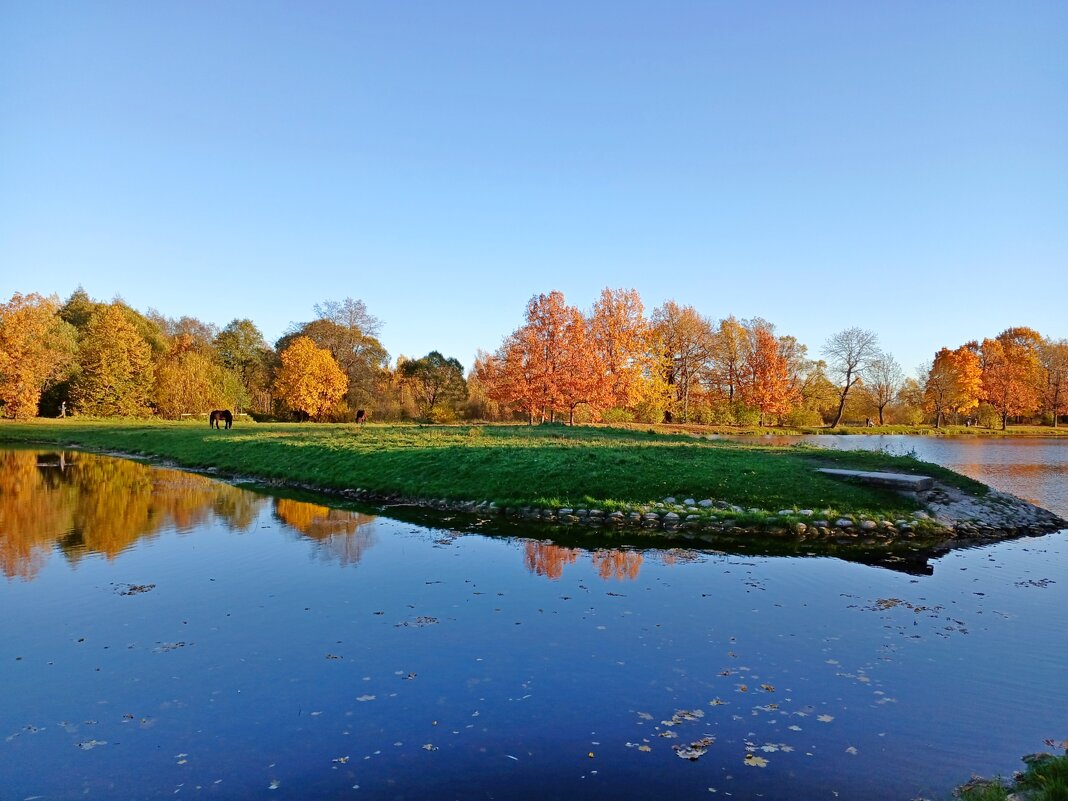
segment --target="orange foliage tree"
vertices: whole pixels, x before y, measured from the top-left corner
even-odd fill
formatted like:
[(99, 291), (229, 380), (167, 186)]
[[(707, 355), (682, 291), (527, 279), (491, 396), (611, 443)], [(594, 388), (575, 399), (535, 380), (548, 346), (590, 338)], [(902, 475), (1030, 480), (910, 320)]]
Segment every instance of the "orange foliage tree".
[(788, 360), (781, 351), (780, 343), (768, 325), (758, 325), (752, 332), (752, 342), (746, 353), (738, 379), (741, 398), (746, 404), (757, 409), (760, 414), (760, 425), (764, 426), (767, 415), (781, 416), (790, 411), (800, 400), (800, 393), (791, 377)]
[(641, 383), (646, 364), (648, 326), (643, 316), (644, 308), (637, 290), (611, 289), (605, 288), (594, 306), (590, 321), (592, 345), (599, 363), (605, 374), (605, 401), (612, 406), (622, 408), (632, 407), (640, 398), (642, 393)]
[(58, 317), (59, 299), (32, 294), (26, 296), (16, 293), (9, 302), (0, 305), (0, 411), (5, 417), (26, 418), (36, 416), (42, 393), (49, 384), (58, 379), (73, 365), (76, 348), (74, 328)]
[(317, 347), (309, 337), (299, 336), (280, 355), (281, 365), (275, 383), (275, 391), (278, 397), (291, 408), (315, 420), (321, 420), (334, 409), (347, 392), (348, 380), (329, 350)]
[(982, 365), (982, 386), (985, 399), (1000, 413), (1003, 431), (1007, 428), (1008, 417), (1033, 413), (1039, 408), (1041, 392), (1041, 376), (1038, 349), (1042, 341), (1041, 336), (1031, 328), (1016, 327), (1005, 330), (993, 339), (984, 339), (980, 349)]
[(982, 390), (981, 369), (978, 355), (974, 343), (962, 346), (952, 351), (945, 347), (938, 351), (927, 373), (924, 391), (924, 405), (926, 410), (934, 415), (935, 427), (940, 427), (946, 413), (966, 414), (977, 408)]

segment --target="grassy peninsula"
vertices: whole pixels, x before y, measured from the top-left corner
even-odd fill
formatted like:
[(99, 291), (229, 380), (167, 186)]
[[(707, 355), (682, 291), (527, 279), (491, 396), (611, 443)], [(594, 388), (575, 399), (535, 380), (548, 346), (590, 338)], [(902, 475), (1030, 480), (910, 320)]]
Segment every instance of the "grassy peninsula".
[(231, 430), (210, 430), (204, 423), (77, 418), (0, 424), (0, 442), (89, 448), (164, 459), (182, 466), (334, 490), (361, 489), (377, 496), (486, 502), (509, 507), (597, 507), (607, 511), (639, 507), (669, 497), (710, 499), (748, 510), (814, 509), (829, 515), (854, 514), (894, 520), (920, 508), (916, 501), (892, 491), (840, 482), (814, 471), (821, 466), (927, 474), (969, 493), (982, 494), (987, 488), (958, 474), (914, 459), (869, 452), (846, 452), (697, 439), (692, 435), (599, 427), (497, 425), (471, 426), (263, 424), (239, 423)]

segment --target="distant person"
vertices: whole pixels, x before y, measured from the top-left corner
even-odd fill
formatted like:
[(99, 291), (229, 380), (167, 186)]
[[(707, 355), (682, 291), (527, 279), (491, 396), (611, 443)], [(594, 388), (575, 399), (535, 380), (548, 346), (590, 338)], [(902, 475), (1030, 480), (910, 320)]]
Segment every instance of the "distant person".
[(62, 400), (60, 410), (60, 418), (66, 418), (66, 402)]

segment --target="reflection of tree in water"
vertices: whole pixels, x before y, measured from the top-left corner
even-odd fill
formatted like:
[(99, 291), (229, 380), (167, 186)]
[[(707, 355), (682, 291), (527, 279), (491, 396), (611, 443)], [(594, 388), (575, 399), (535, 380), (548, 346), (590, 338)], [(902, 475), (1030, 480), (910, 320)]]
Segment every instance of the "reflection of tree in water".
[(632, 580), (637, 579), (644, 557), (640, 552), (625, 550), (596, 550), (592, 555), (592, 561), (601, 579)]
[(54, 489), (47, 488), (51, 475), (38, 470), (37, 454), (29, 451), (0, 451), (0, 568), (7, 577), (33, 578), (41, 568), (55, 540), (72, 527), (74, 504), (71, 496), (78, 494), (73, 487), (60, 485)]
[[(574, 563), (583, 549), (562, 547), (548, 542), (528, 541), (525, 545), (525, 562), (527, 569), (536, 574), (554, 580), (561, 578), (565, 566)], [(643, 555), (638, 551), (611, 549), (604, 549), (591, 552), (591, 561), (601, 579), (632, 580), (638, 576), (643, 560)]]
[(264, 500), (246, 491), (193, 474), (151, 467), (137, 462), (85, 453), (44, 453), (29, 451), (0, 451), (0, 569), (9, 577), (34, 578), (52, 547), (57, 544), (72, 562), (92, 551), (112, 559), (140, 538), (153, 536), (168, 525), (184, 532), (211, 519), (213, 514), (235, 528), (248, 528)]
[(527, 569), (536, 574), (554, 580), (560, 579), (564, 566), (575, 562), (580, 552), (580, 549), (566, 548), (549, 543), (533, 541), (528, 541), (525, 545), (525, 562)]
[(367, 549), (374, 544), (373, 528), (367, 526), (376, 518), (353, 511), (335, 508), (284, 498), (276, 498), (274, 512), (277, 519), (293, 528), (314, 542), (317, 552), (325, 559), (339, 562), (343, 565), (354, 565), (360, 561)]

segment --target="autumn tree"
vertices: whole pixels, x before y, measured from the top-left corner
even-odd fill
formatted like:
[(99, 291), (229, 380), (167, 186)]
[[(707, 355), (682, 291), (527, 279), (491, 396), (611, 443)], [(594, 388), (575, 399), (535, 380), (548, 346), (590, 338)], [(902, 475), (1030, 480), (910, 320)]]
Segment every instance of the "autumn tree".
[(1040, 407), (1041, 374), (1038, 351), (1043, 338), (1033, 330), (1024, 326), (1005, 330), (993, 339), (984, 339), (980, 347), (982, 370), (982, 386), (985, 399), (1000, 414), (1002, 430), (1007, 428), (1008, 417), (1033, 413)]
[(456, 405), (466, 400), (468, 392), (462, 366), (456, 358), (446, 358), (439, 352), (433, 351), (420, 359), (405, 361), (398, 365), (398, 370), (408, 383), (419, 405), (420, 416), (428, 420), (452, 419), (455, 415)]
[(759, 411), (759, 424), (763, 426), (768, 415), (780, 416), (787, 413), (799, 399), (800, 393), (790, 380), (789, 365), (770, 326), (765, 323), (754, 327), (750, 334), (751, 342), (746, 349), (746, 355), (737, 376), (739, 392), (743, 402)]
[(606, 401), (609, 405), (621, 408), (630, 407), (639, 399), (640, 384), (646, 364), (648, 326), (643, 316), (644, 308), (637, 290), (611, 289), (605, 288), (593, 308), (590, 320), (590, 339), (595, 358), (604, 372), (606, 381)]
[(752, 342), (748, 328), (733, 316), (720, 320), (711, 338), (709, 351), (711, 375), (714, 381), (725, 395), (728, 403), (733, 404), (739, 388), (742, 369)]
[[(708, 320), (700, 315), (692, 306), (679, 306), (675, 301), (669, 300), (655, 310), (651, 318), (653, 333), (653, 345), (665, 358), (664, 362), (667, 368), (666, 383), (674, 388), (675, 400), (681, 411), (681, 419), (688, 422), (691, 395), (708, 367), (712, 336), (712, 329)], [(665, 417), (672, 416), (670, 412)]]
[(590, 323), (577, 307), (566, 307), (565, 318), (557, 378), (558, 393), (563, 409), (567, 411), (569, 424), (574, 424), (574, 415), (578, 406), (584, 404), (598, 413), (612, 402), (613, 397), (610, 383), (611, 377), (606, 370), (599, 351), (595, 345)]
[(936, 428), (940, 427), (946, 413), (966, 414), (977, 408), (982, 390), (980, 364), (976, 349), (968, 344), (952, 351), (947, 348), (940, 349), (926, 372), (924, 391), (924, 406), (934, 417)]
[(832, 335), (825, 343), (823, 353), (827, 358), (830, 375), (838, 382), (838, 408), (831, 427), (835, 428), (840, 424), (850, 390), (861, 380), (864, 373), (879, 354), (877, 336), (874, 332), (856, 327), (852, 327)]
[(884, 410), (896, 397), (905, 377), (900, 365), (890, 353), (881, 353), (870, 365), (867, 376), (866, 387), (873, 404), (877, 409), (879, 426), (885, 425)]
[(42, 394), (47, 387), (64, 376), (74, 364), (76, 350), (75, 329), (58, 316), (59, 303), (57, 297), (46, 298), (37, 294), (23, 295), (16, 293), (7, 303), (0, 305), (0, 412), (3, 416), (22, 419), (36, 416)]
[(526, 314), (526, 324), (517, 332), (526, 372), (530, 375), (534, 402), (544, 419), (547, 413), (550, 420), (555, 420), (555, 412), (563, 407), (562, 388), (566, 331), (568, 309), (563, 293), (553, 290), (548, 294), (537, 295), (529, 301)]
[(312, 339), (303, 336), (295, 338), (280, 355), (281, 364), (274, 386), (275, 394), (290, 408), (315, 420), (321, 420), (335, 408), (346, 394), (348, 379), (328, 349), (317, 347)]
[(389, 361), (389, 355), (377, 338), (381, 324), (378, 319), (369, 314), (363, 301), (347, 298), (343, 301), (325, 301), (314, 306), (318, 319), (294, 326), (276, 344), (276, 350), (281, 353), (299, 336), (309, 337), (318, 347), (328, 349), (346, 376), (348, 381), (347, 398), (350, 408), (363, 408), (372, 404)]
[(1045, 377), (1043, 399), (1045, 408), (1052, 415), (1052, 425), (1057, 428), (1059, 416), (1068, 413), (1068, 340), (1063, 339), (1056, 341), (1045, 338), (1039, 350), (1040, 363)]
[(154, 385), (155, 376), (151, 346), (144, 338), (128, 307), (117, 303), (100, 306), (91, 314), (80, 342), (78, 374), (71, 386), (71, 396), (74, 406), (83, 413), (104, 416), (144, 416), (150, 413), (149, 402)]

